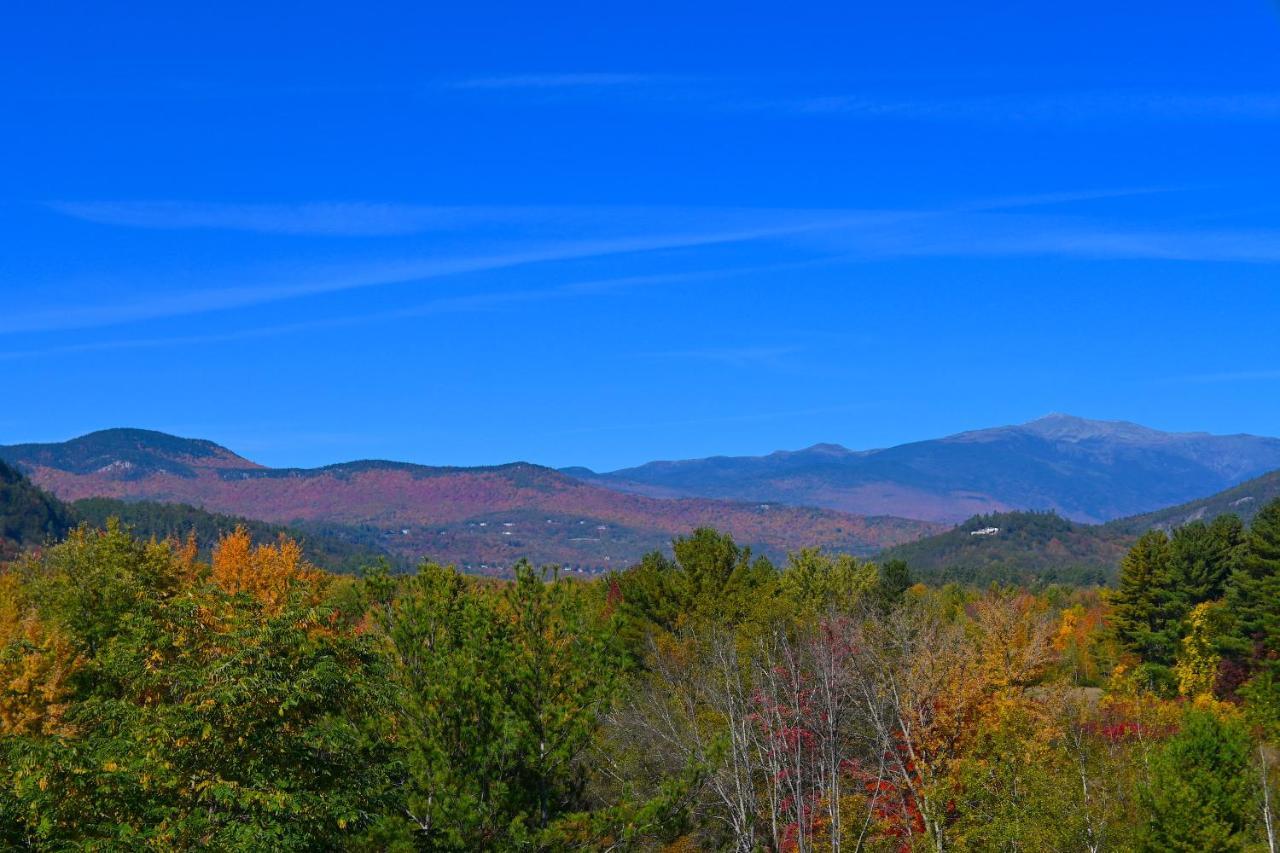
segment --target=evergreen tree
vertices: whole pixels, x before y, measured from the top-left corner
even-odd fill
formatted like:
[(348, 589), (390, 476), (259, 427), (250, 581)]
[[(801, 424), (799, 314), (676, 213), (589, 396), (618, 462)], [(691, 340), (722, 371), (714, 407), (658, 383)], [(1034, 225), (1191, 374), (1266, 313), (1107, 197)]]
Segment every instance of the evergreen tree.
[(1236, 567), (1243, 542), (1243, 526), (1235, 515), (1217, 517), (1210, 525), (1198, 520), (1174, 530), (1169, 549), (1171, 606), (1179, 618), (1185, 618), (1191, 609), (1201, 603), (1221, 598), (1232, 572)]
[(1177, 627), (1170, 578), (1170, 542), (1162, 530), (1152, 530), (1141, 536), (1122, 561), (1118, 588), (1112, 598), (1114, 606), (1112, 625), (1116, 638), (1125, 649), (1138, 654), (1147, 662), (1168, 665), (1172, 662), (1177, 643)]
[(1151, 779), (1142, 796), (1148, 815), (1142, 849), (1153, 852), (1182, 851), (1186, 853), (1230, 853), (1244, 850), (1247, 840), (1246, 831), (1251, 814), (1253, 781), (1250, 763), (1250, 739), (1242, 724), (1234, 720), (1224, 720), (1207, 711), (1193, 710), (1185, 715), (1181, 731), (1168, 741), (1152, 762)]
[(712, 621), (737, 625), (767, 611), (778, 595), (778, 573), (765, 557), (753, 558), (749, 548), (740, 548), (730, 536), (708, 528), (699, 528), (690, 536), (677, 539), (673, 544), (674, 561), (657, 551), (646, 555), (639, 564), (611, 578), (619, 593), (624, 623), (621, 629), (627, 646), (637, 659), (643, 655), (645, 639), (652, 630), (671, 632), (689, 621)]
[(1254, 518), (1250, 526), (1239, 561), (1239, 568), (1232, 576), (1227, 593), (1228, 606), (1234, 619), (1234, 626), (1230, 636), (1224, 640), (1225, 651), (1252, 667), (1260, 665), (1280, 674), (1280, 598), (1280, 500), (1275, 500), (1263, 507)]

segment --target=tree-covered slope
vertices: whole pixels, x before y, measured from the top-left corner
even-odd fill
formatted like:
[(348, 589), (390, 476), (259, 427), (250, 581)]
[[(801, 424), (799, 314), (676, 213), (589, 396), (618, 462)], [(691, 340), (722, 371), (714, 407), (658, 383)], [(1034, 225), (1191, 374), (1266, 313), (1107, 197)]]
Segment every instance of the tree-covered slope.
[(210, 441), (177, 437), (156, 431), (127, 428), (118, 428), (94, 432), (64, 442), (19, 444), (0, 447), (0, 458), (33, 469), (46, 468), (81, 475), (97, 474), (122, 479), (139, 479), (158, 474), (167, 474), (182, 477), (194, 477), (198, 468), (254, 469), (255, 464)]
[(106, 498), (89, 498), (68, 505), (35, 485), (18, 470), (0, 461), (0, 561), (11, 560), (24, 550), (61, 540), (69, 530), (82, 522), (102, 529), (111, 517), (119, 520), (140, 538), (184, 538), (194, 533), (202, 554), (207, 558), (214, 541), (242, 526), (256, 542), (269, 544), (284, 535), (301, 543), (306, 558), (331, 571), (351, 571), (384, 557), (403, 566), (382, 543), (385, 534), (372, 528), (319, 524), (277, 525), (232, 515), (212, 513), (193, 506), (146, 502), (131, 502)]
[(353, 571), (383, 558), (398, 562), (380, 543), (383, 534), (373, 529), (332, 525), (304, 524), (285, 526), (236, 516), (214, 513), (185, 504), (167, 504), (147, 501), (131, 502), (107, 498), (87, 498), (70, 505), (75, 519), (102, 528), (110, 518), (118, 519), (140, 537), (181, 538), (194, 534), (202, 556), (207, 557), (215, 541), (242, 526), (256, 542), (270, 543), (284, 536), (298, 541), (308, 559), (331, 571)]
[(946, 532), (882, 551), (881, 559), (899, 559), (907, 562), (914, 577), (933, 582), (957, 581), (980, 584), (991, 582), (1101, 584), (1113, 579), (1117, 565), (1134, 538), (1122, 531), (1103, 526), (1081, 524), (1047, 512), (1009, 512), (976, 516)]
[(63, 503), (34, 485), (16, 469), (0, 461), (0, 560), (10, 559), (23, 549), (61, 538), (73, 523), (71, 514)]
[(882, 558), (906, 560), (915, 575), (932, 580), (952, 580), (983, 584), (991, 581), (1096, 583), (1114, 581), (1122, 557), (1142, 533), (1155, 529), (1170, 531), (1196, 521), (1209, 522), (1224, 515), (1236, 515), (1247, 524), (1263, 506), (1280, 497), (1280, 471), (1274, 471), (1221, 492), (1183, 504), (1098, 525), (1070, 521), (1051, 513), (1017, 512), (975, 516), (951, 530), (885, 550)]
[(1168, 529), (1196, 520), (1208, 520), (1224, 514), (1234, 514), (1246, 522), (1250, 521), (1260, 508), (1280, 496), (1280, 469), (1249, 480), (1234, 487), (1207, 497), (1152, 512), (1115, 521), (1108, 526), (1125, 532), (1137, 534), (1156, 527)]

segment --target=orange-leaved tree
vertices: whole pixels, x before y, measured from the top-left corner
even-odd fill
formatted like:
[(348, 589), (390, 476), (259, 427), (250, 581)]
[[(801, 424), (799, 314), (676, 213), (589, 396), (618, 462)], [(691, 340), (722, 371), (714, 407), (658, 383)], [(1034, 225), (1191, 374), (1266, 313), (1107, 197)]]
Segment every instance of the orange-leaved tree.
[(312, 603), (319, 603), (325, 578), (324, 573), (303, 559), (300, 544), (282, 535), (277, 543), (254, 545), (248, 531), (240, 525), (231, 533), (224, 535), (214, 547), (211, 566), (213, 580), (232, 594), (247, 593), (261, 602), (268, 612), (279, 612), (293, 591), (301, 590)]

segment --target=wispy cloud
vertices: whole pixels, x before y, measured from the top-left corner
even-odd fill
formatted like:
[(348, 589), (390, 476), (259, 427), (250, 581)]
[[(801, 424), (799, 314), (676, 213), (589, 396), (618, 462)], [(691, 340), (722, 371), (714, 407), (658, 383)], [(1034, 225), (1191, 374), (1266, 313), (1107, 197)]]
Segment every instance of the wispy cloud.
[(618, 431), (636, 431), (668, 428), (739, 423), (750, 423), (871, 410), (884, 405), (881, 401), (866, 401), (847, 404), (801, 409), (782, 410), (676, 420), (620, 423), (588, 426), (548, 433), (555, 436)]
[(636, 288), (690, 283), (694, 281), (730, 277), (774, 268), (732, 268), (704, 271), (623, 277), (568, 283), (545, 288), (493, 292), (440, 298), (396, 309), (286, 323), (209, 334), (127, 338), (0, 352), (0, 361), (16, 360), (96, 352), (173, 347), (188, 347), (273, 337), (418, 317), (456, 313), (476, 313), (541, 302), (607, 294)]
[(1071, 259), (1235, 263), (1280, 263), (1280, 231), (1274, 229), (1206, 230), (1102, 222), (1080, 218), (984, 213), (959, 215), (940, 214), (935, 217), (881, 227), (870, 227), (797, 237), (815, 246), (844, 253), (848, 259), (886, 259), (910, 257), (979, 258), (1055, 257)]
[(66, 216), (102, 225), (159, 230), (223, 230), (287, 236), (346, 237), (397, 236), (435, 232), (502, 229), (549, 230), (582, 234), (586, 230), (634, 231), (654, 228), (655, 224), (687, 228), (752, 228), (794, 226), (838, 220), (841, 225), (873, 224), (952, 213), (975, 212), (1092, 201), (1174, 191), (1168, 187), (1136, 187), (1041, 193), (976, 200), (936, 210), (882, 210), (726, 207), (706, 206), (561, 205), (434, 205), (369, 202), (225, 203), (172, 200), (64, 200), (46, 202), (46, 207)]
[(577, 72), (573, 73), (530, 73), (468, 77), (443, 81), (446, 88), (463, 89), (561, 89), (630, 86), (671, 80), (672, 78), (663, 75), (624, 73)]
[(1176, 230), (1108, 228), (1104, 226), (1086, 224), (1079, 226), (1051, 226), (1026, 230), (1022, 233), (987, 233), (978, 240), (924, 246), (916, 253), (953, 256), (1052, 256), (1091, 259), (1192, 261), (1201, 262), (1273, 263), (1280, 260), (1280, 230), (1258, 230), (1206, 232)]
[(404, 204), (370, 203), (230, 204), (181, 201), (54, 201), (47, 204), (50, 209), (71, 217), (99, 224), (161, 230), (200, 229), (243, 231), (267, 234), (321, 236), (392, 236), (468, 228), (485, 225), (525, 224), (564, 216), (565, 208), (408, 205)]
[(1280, 380), (1280, 369), (1266, 369), (1264, 370), (1255, 370), (1198, 374), (1179, 377), (1169, 381), (1179, 383), (1209, 384)]
[(968, 91), (937, 92), (938, 86), (955, 80), (926, 77), (913, 89), (905, 79), (883, 81), (877, 86), (850, 84), (843, 92), (838, 81), (800, 76), (764, 79), (745, 77), (690, 77), (629, 73), (523, 73), (502, 75), (479, 75), (446, 81), (444, 88), (470, 90), (526, 91), (531, 97), (548, 89), (589, 99), (607, 96), (616, 105), (622, 90), (632, 104), (768, 115), (831, 117), (868, 121), (987, 122), (1187, 122), (1220, 121), (1268, 122), (1280, 120), (1280, 93), (1267, 90), (1173, 90), (1156, 88), (1048, 89), (1020, 91), (982, 91), (971, 85)]
[(587, 258), (751, 241), (833, 227), (839, 222), (817, 222), (731, 231), (645, 236), (560, 244), (505, 253), (448, 259), (419, 259), (371, 264), (339, 269), (316, 269), (287, 281), (270, 281), (255, 285), (185, 291), (112, 304), (70, 306), (11, 314), (0, 320), (0, 333), (34, 332), (97, 327), (238, 308), (310, 296), (382, 286), (401, 285), (454, 275)]
[(778, 346), (706, 347), (687, 349), (636, 353), (637, 357), (662, 360), (687, 360), (712, 362), (734, 367), (754, 367), (776, 365), (787, 356), (803, 351), (804, 347), (797, 345)]
[[(657, 251), (778, 240), (827, 262), (888, 259), (898, 257), (1058, 257), (1088, 259), (1271, 263), (1280, 261), (1280, 231), (1273, 229), (1208, 230), (1183, 227), (1158, 227), (1022, 212), (1025, 208), (1161, 191), (1153, 188), (1104, 191), (1052, 193), (976, 201), (933, 210), (782, 210), (726, 208), (462, 208), (373, 205), (236, 206), (129, 204), (65, 207), (64, 212), (136, 227), (223, 227), (291, 233), (387, 233), (447, 222), (464, 228), (470, 223), (523, 219), (537, 223), (528, 232), (579, 233), (592, 228), (615, 232), (614, 236), (541, 243), (506, 238), (507, 248), (468, 256), (408, 258), (346, 265), (317, 265), (276, 274), (243, 275), (240, 285), (158, 289), (154, 294), (106, 303), (12, 310), (0, 319), (0, 335), (100, 327), (213, 312), (358, 289), (420, 283), (443, 277), (526, 266)], [(724, 361), (740, 356), (721, 354)]]
[(888, 96), (881, 94), (843, 94), (757, 102), (754, 106), (799, 114), (826, 115), (875, 120), (1020, 122), (1147, 121), (1185, 122), (1198, 121), (1280, 121), (1280, 94), (1273, 92), (1182, 92), (1107, 90), (1070, 92), (1033, 92), (950, 97)]
[[(50, 210), (84, 221), (111, 226), (161, 230), (193, 229), (238, 231), (278, 235), (332, 237), (397, 236), (433, 232), (482, 231), (523, 231), (583, 234), (652, 232), (661, 228), (694, 230), (771, 228), (816, 225), (838, 216), (845, 223), (869, 217), (884, 219), (889, 211), (871, 211), (695, 206), (564, 205), (556, 206), (520, 205), (433, 205), (357, 202), (317, 202), (288, 204), (129, 200), (59, 201), (45, 203)], [(913, 215), (908, 210), (893, 215)]]

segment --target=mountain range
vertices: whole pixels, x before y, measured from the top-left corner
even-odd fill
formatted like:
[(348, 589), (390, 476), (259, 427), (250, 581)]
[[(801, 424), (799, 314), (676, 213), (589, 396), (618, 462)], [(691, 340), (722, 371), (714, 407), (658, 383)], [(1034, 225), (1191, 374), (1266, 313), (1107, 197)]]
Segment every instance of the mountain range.
[(1280, 439), (1254, 436), (1163, 432), (1128, 422), (1090, 420), (1056, 413), (1024, 424), (972, 431), (883, 449), (855, 451), (836, 444), (821, 444), (797, 451), (780, 451), (757, 457), (723, 457), (655, 462), (601, 474), (579, 467), (562, 470), (585, 481), (652, 497), (701, 497), (822, 507), (857, 514), (885, 514), (953, 524), (978, 514), (1014, 510), (1051, 510), (1070, 520), (1097, 523), (1156, 510), (1226, 489), (1248, 479), (1280, 467)]
[[(1280, 492), (1280, 439), (1162, 432), (1134, 424), (1052, 415), (1026, 424), (981, 430), (879, 450), (855, 451), (831, 444), (755, 457), (729, 457), (654, 463), (599, 475), (582, 467), (558, 470), (523, 462), (484, 467), (438, 467), (370, 459), (309, 469), (265, 467), (213, 442), (136, 429), (107, 429), (64, 442), (0, 446), (0, 456), (61, 500), (108, 499), (131, 502), (129, 514), (153, 527), (186, 523), (180, 510), (141, 506), (138, 502), (174, 503), (310, 532), (321, 552), (339, 564), (369, 553), (387, 553), (402, 563), (427, 557), (452, 562), (472, 571), (502, 571), (520, 556), (591, 572), (626, 564), (699, 526), (714, 526), (773, 558), (803, 546), (906, 558), (926, 573), (975, 570), (998, 578), (1014, 572), (1079, 579), (1109, 573), (1136, 534), (1230, 511), (1246, 516)], [(81, 503), (84, 518), (123, 513), (124, 503)], [(990, 537), (969, 535), (988, 526), (1002, 531)], [(201, 521), (212, 532), (227, 518)]]
[(16, 466), (40, 486), (66, 502), (93, 497), (178, 503), (279, 524), (325, 523), (377, 530), (382, 549), (409, 559), (431, 557), (477, 571), (501, 571), (520, 557), (592, 571), (627, 564), (700, 526), (714, 526), (773, 558), (806, 545), (866, 554), (940, 530), (940, 525), (925, 521), (889, 517), (865, 517), (828, 509), (696, 498), (662, 499), (628, 493), (581, 481), (553, 469), (521, 462), (477, 468), (433, 467), (386, 461), (361, 461), (309, 469), (264, 467), (212, 442), (135, 429), (111, 429), (57, 443), (0, 446), (0, 458)]

